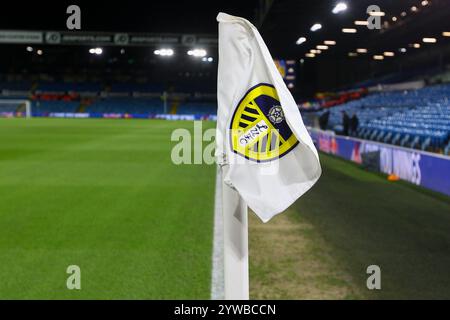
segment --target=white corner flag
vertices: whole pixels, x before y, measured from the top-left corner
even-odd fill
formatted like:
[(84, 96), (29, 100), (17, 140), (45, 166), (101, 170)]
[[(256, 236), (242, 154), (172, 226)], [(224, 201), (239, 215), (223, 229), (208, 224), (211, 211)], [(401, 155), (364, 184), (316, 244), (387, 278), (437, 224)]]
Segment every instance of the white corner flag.
[(216, 154), (220, 165), (227, 168), (223, 171), (223, 178), (225, 183), (236, 190), (245, 203), (265, 222), (286, 209), (316, 183), (322, 173), (317, 151), (304, 125), (297, 105), (285, 84), (264, 42), (256, 28), (248, 20), (223, 13), (219, 13), (217, 17), (219, 24), (218, 106), (217, 129), (217, 143)]
[(221, 169), (222, 181), (222, 204), (224, 235), (224, 271), (225, 299), (249, 299), (248, 240), (247, 205), (265, 222), (286, 209), (311, 187), (320, 177), (321, 169), (317, 151), (304, 125), (297, 105), (277, 69), (267, 48), (257, 30), (251, 23), (242, 18), (219, 13), (217, 17), (219, 25), (218, 108), (216, 146), (216, 155)]

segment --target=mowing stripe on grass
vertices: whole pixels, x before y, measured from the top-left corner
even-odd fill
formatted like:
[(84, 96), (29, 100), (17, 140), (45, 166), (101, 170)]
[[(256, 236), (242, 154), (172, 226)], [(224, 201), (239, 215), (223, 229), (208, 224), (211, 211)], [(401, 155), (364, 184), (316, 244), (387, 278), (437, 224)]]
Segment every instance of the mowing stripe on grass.
[[(211, 275), (215, 168), (208, 165), (175, 165), (171, 159), (172, 147), (179, 142), (170, 140), (173, 131), (182, 128), (193, 133), (193, 123), (186, 121), (82, 119), (57, 119), (35, 118), (30, 120), (20, 119), (0, 119), (0, 299), (208, 299), (211, 293)], [(69, 265), (78, 265), (81, 269), (81, 290), (69, 290), (66, 286), (67, 277), (66, 270)], [(212, 128), (216, 124), (204, 121), (203, 129)]]

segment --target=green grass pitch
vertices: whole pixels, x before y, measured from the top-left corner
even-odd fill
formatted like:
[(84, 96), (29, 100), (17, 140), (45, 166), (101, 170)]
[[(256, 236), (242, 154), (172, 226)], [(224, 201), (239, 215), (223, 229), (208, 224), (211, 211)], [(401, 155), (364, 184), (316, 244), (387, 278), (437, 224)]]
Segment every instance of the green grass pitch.
[[(359, 298), (372, 299), (450, 299), (450, 198), (405, 182), (389, 182), (384, 175), (365, 171), (355, 164), (332, 156), (320, 154), (323, 167), (323, 174), (316, 186), (296, 203), (292, 209), (296, 211), (296, 217), (313, 225), (315, 233), (325, 240), (337, 264), (332, 268), (338, 268), (350, 275), (360, 294)], [(366, 267), (373, 264), (381, 267), (381, 290), (368, 290), (366, 286)]]
[[(47, 299), (186, 299), (209, 298), (210, 292), (215, 173), (215, 167), (206, 165), (173, 165), (170, 159), (172, 129), (180, 128), (193, 129), (193, 123), (150, 120), (36, 119), (0, 119), (0, 299), (28, 298)], [(251, 252), (265, 258), (251, 261), (267, 261), (268, 267), (253, 264), (251, 279), (267, 292), (267, 297), (273, 297), (271, 286), (280, 292), (293, 292), (293, 295), (279, 295), (286, 298), (297, 298), (295, 286), (308, 286), (302, 298), (308, 298), (308, 289), (349, 287), (356, 294), (347, 298), (450, 298), (450, 198), (401, 182), (388, 182), (384, 176), (364, 171), (354, 164), (321, 153), (323, 174), (319, 182), (283, 215), (291, 224), (298, 224), (301, 239), (315, 250), (305, 250), (303, 256), (285, 256), (282, 264), (263, 246), (273, 243), (253, 239)], [(365, 287), (366, 267), (370, 264), (379, 264), (382, 270), (382, 291), (368, 291)], [(81, 267), (81, 290), (67, 290), (66, 285), (66, 267), (74, 264)], [(316, 277), (301, 278), (304, 272), (295, 269), (297, 262), (310, 260), (317, 267)], [(329, 279), (328, 274), (320, 274), (320, 270), (338, 270), (337, 274), (345, 274), (344, 280)], [(279, 237), (277, 243), (281, 246), (293, 245)], [(270, 229), (258, 235), (270, 240)], [(292, 284), (294, 272), (299, 274), (299, 283)], [(215, 123), (203, 122), (204, 129), (214, 127)], [(277, 217), (266, 226), (277, 228)], [(322, 250), (316, 244), (323, 244), (326, 249), (325, 259)], [(287, 291), (280, 287), (285, 275)], [(273, 250), (279, 257), (281, 250)]]
[[(401, 181), (388, 182), (385, 175), (365, 171), (355, 164), (321, 152), (320, 156), (323, 172), (317, 184), (285, 212), (264, 225), (252, 216), (250, 220), (250, 295), (259, 299), (275, 298), (286, 299), (450, 299), (450, 198)], [(365, 272), (369, 265), (378, 265), (381, 270), (381, 290), (369, 290), (365, 284), (369, 275)]]
[[(170, 152), (173, 145), (169, 138), (173, 129), (183, 127), (193, 131), (192, 122), (151, 121), (143, 120), (41, 119), (0, 119), (0, 298), (74, 299), (81, 298), (171, 299), (210, 298), (210, 288), (215, 174), (214, 166), (200, 165), (177, 166), (171, 163)], [(81, 269), (81, 290), (67, 290), (66, 285), (66, 267), (77, 264)], [(215, 123), (204, 123), (204, 127), (214, 127)]]

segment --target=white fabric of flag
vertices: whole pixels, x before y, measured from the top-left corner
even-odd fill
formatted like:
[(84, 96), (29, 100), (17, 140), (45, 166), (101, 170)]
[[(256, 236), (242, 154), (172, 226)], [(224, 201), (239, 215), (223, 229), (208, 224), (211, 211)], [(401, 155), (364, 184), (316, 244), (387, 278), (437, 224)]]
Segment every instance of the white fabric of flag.
[(275, 215), (282, 212), (314, 185), (321, 175), (321, 169), (317, 151), (303, 121), (297, 105), (278, 70), (258, 30), (248, 20), (219, 12), (217, 19), (219, 26), (218, 106), (216, 148), (216, 154), (219, 165), (229, 165), (224, 181), (237, 190), (249, 207), (266, 223)]

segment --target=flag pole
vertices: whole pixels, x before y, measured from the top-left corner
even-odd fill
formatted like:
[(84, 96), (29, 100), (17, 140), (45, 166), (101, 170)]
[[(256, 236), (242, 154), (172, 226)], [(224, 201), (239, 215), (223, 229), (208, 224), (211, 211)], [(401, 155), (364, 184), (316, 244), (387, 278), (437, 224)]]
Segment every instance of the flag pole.
[(249, 300), (249, 276), (248, 253), (248, 226), (247, 205), (240, 196), (239, 193), (224, 182), (224, 178), (229, 168), (227, 164), (222, 167), (222, 207), (224, 231), (224, 276), (225, 300)]

